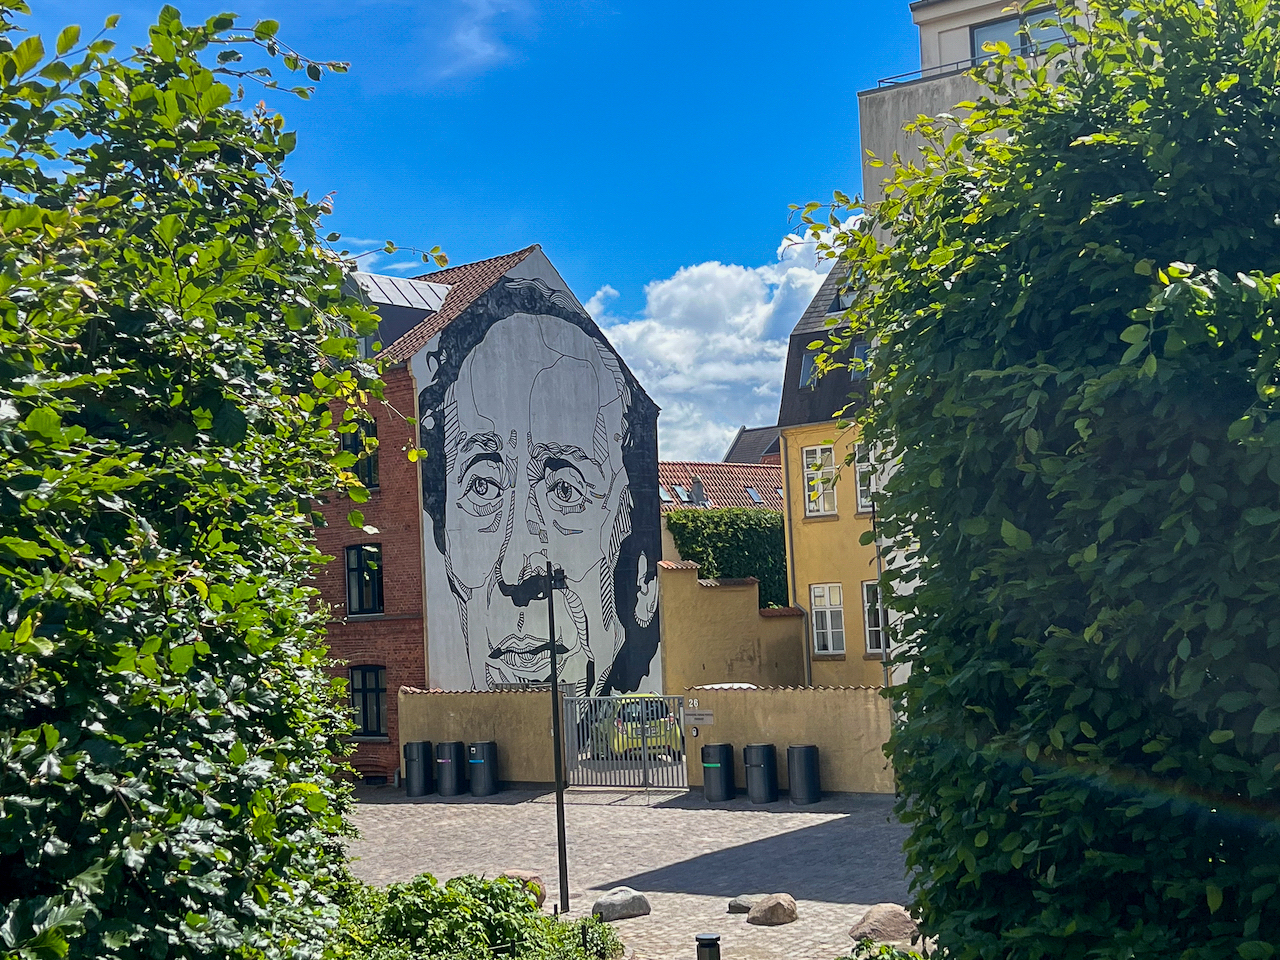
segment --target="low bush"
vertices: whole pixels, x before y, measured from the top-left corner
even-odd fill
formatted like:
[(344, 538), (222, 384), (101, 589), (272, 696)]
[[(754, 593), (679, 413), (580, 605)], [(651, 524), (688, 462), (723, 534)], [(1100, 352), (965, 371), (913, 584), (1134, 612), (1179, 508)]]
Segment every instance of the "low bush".
[(869, 939), (858, 941), (851, 953), (837, 960), (921, 960), (921, 955), (913, 951), (900, 949), (884, 943), (878, 943)]
[(543, 914), (532, 897), (516, 881), (465, 876), (440, 884), (435, 877), (425, 873), (408, 882), (377, 888), (351, 881), (341, 898), (341, 917), (338, 931), (327, 954), (328, 960), (466, 960), (498, 956), (515, 960), (610, 960), (622, 954), (622, 945), (611, 928), (593, 918), (569, 922)]

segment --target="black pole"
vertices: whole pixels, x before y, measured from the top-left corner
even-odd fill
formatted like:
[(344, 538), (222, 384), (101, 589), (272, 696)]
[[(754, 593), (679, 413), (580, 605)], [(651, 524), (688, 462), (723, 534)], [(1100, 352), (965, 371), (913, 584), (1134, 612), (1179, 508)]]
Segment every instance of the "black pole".
[(553, 748), (555, 772), (558, 855), (560, 899), (560, 913), (567, 913), (569, 909), (569, 899), (564, 794), (564, 779), (560, 690), (558, 676), (557, 638), (555, 628), (554, 604), (555, 576), (549, 559), (546, 572), (550, 651), (553, 731)]

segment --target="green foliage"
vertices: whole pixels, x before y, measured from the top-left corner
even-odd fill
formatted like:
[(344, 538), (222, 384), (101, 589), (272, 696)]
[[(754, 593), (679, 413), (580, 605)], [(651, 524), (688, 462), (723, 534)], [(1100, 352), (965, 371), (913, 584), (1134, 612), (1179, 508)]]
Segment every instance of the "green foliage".
[(760, 582), (759, 593), (761, 607), (784, 606), (788, 603), (785, 550), (782, 513), (773, 510), (750, 508), (675, 510), (664, 516), (681, 558), (699, 563), (701, 576), (735, 578), (756, 577)]
[[(232, 69), (243, 51), (281, 52), (270, 20), (237, 40), (229, 15), (189, 28), (166, 6), (144, 49), (121, 61), (110, 58), (111, 42), (63, 30), (49, 59), (39, 37), (18, 38), (10, 21), (21, 0), (0, 0), (0, 955), (8, 958), (289, 957), (314, 955), (331, 921), (323, 890), (340, 864), (346, 794), (335, 778), (346, 724), (319, 645), (325, 617), (315, 601), (311, 503), (324, 491), (345, 487), (328, 403), (379, 394), (375, 370), (358, 364), (354, 333), (372, 333), (376, 319), (341, 293), (341, 267), (317, 242), (320, 205), (297, 195), (279, 168), (294, 138), (265, 106), (246, 113), (226, 80), (273, 84), (263, 67)], [(216, 48), (219, 67), (201, 65)]]
[(920, 954), (913, 951), (900, 949), (884, 943), (878, 943), (869, 939), (864, 939), (857, 943), (851, 953), (837, 960), (921, 960)]
[[(906, 719), (891, 741), (922, 928), (951, 958), (1271, 958), (1280, 946), (1280, 587), (1280, 216), (1280, 4), (1271, 0), (1091, 0), (1092, 24), (1048, 55), (1061, 74), (1004, 55), (971, 113), (918, 124), (930, 147), (916, 166), (894, 165), (886, 200), (833, 242), (853, 269), (854, 328), (875, 338), (865, 436), (901, 462), (880, 500), (879, 531), (897, 552), (886, 586), (918, 574), (923, 584), (891, 601), (915, 650), (911, 679), (894, 692)], [(871, 226), (893, 233), (894, 246), (877, 244)]]
[(521, 885), (508, 879), (488, 880), (473, 876), (455, 878), (442, 885), (426, 873), (407, 882), (379, 889), (353, 883), (344, 894), (338, 931), (326, 955), (329, 960), (464, 960), (491, 956), (510, 957), (514, 960), (609, 960), (622, 954), (622, 944), (610, 927), (591, 917), (569, 923), (544, 914)]

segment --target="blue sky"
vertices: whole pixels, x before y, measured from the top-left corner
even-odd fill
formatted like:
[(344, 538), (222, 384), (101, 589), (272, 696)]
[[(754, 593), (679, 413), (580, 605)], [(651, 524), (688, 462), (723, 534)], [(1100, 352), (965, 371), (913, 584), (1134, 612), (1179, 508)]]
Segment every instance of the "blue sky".
[[(787, 206), (860, 188), (856, 92), (919, 65), (907, 0), (808, 0), (804, 3), (641, 0), (251, 0), (175, 3), (189, 22), (230, 8), (250, 23), (259, 17), (279, 20), (282, 38), (310, 57), (351, 61), (351, 73), (323, 80), (310, 102), (272, 98), (300, 139), (287, 169), (300, 189), (336, 195), (332, 225), (355, 250), (390, 239), (404, 246), (442, 246), (455, 264), (540, 243), (664, 410), (659, 426), (662, 457), (718, 459), (737, 427), (775, 421), (785, 337), (822, 276), (804, 251), (778, 252), (789, 227)], [(161, 3), (135, 0), (30, 0), (35, 12), (26, 25), (48, 36), (69, 22), (96, 29), (109, 12), (123, 15), (113, 38), (123, 46), (141, 42)], [(375, 257), (368, 268), (406, 275), (422, 271), (409, 257)]]

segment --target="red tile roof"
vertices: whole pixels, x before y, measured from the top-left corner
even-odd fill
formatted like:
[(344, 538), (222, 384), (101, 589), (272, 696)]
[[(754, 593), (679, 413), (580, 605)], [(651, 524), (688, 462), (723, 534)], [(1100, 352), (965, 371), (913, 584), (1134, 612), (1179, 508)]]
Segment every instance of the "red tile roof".
[(411, 329), (383, 350), (379, 357), (389, 363), (405, 362), (512, 268), (540, 247), (535, 244), (521, 250), (501, 256), (447, 268), (420, 276), (415, 279), (448, 285), (450, 289), (439, 310)]
[[(674, 487), (680, 486), (691, 496), (693, 477), (698, 477), (703, 485), (704, 496), (712, 508), (740, 507), (784, 510), (784, 501), (777, 491), (783, 486), (781, 465), (677, 461), (660, 461), (658, 465), (660, 486), (667, 492), (670, 502), (664, 499), (661, 506), (662, 513), (695, 507), (681, 498)], [(754, 501), (747, 488), (753, 489), (759, 494), (761, 502)]]

